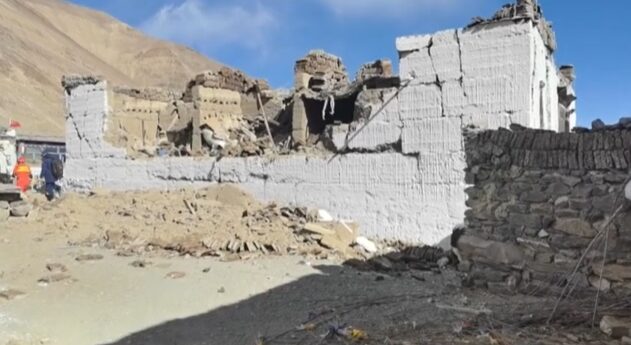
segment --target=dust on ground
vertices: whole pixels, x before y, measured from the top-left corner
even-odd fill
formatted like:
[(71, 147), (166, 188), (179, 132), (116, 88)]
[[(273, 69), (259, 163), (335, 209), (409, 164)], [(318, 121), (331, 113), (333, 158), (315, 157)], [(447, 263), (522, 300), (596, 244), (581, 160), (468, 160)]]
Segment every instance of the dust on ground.
[[(394, 270), (379, 264), (382, 271), (360, 270), (341, 264), (338, 256), (332, 255), (333, 260), (321, 261), (311, 250), (323, 251), (316, 241), (298, 240), (293, 224), (302, 224), (309, 215), (292, 218), (297, 209), (260, 203), (233, 187), (226, 186), (198, 191), (125, 193), (98, 192), (90, 196), (68, 195), (62, 200), (49, 204), (38, 196), (31, 196), (37, 211), (27, 219), (13, 219), (0, 230), (0, 290), (18, 292), (0, 300), (0, 344), (101, 345), (144, 344), (158, 345), (263, 344), (569, 344), (620, 344), (587, 327), (591, 303), (561, 306), (561, 317), (548, 327), (545, 322), (557, 294), (544, 291), (523, 294), (513, 291), (491, 291), (467, 288), (462, 283), (462, 274), (448, 267), (439, 270), (433, 265)], [(249, 260), (223, 262), (227, 254), (193, 257), (195, 251), (158, 248), (152, 251), (150, 242), (159, 237), (180, 244), (194, 237), (196, 243), (210, 237), (228, 241), (235, 238), (243, 240), (275, 243), (280, 249), (273, 256), (260, 253)], [(258, 226), (269, 231), (263, 235), (249, 230)], [(349, 328), (356, 330), (354, 341), (348, 339)], [(239, 249), (235, 255), (253, 254)]]
[(309, 255), (322, 259), (334, 256), (334, 252), (319, 244), (319, 235), (301, 233), (306, 223), (317, 220), (317, 211), (301, 207), (280, 206), (273, 203), (265, 204), (256, 200), (248, 194), (231, 185), (222, 185), (199, 190), (186, 189), (174, 192), (114, 192), (98, 191), (89, 195), (69, 194), (62, 199), (50, 204), (38, 199), (34, 201), (37, 210), (33, 221), (21, 226), (31, 230), (43, 228), (66, 236), (71, 243), (86, 245), (95, 245), (118, 250), (121, 255), (139, 254), (159, 250), (166, 250), (197, 257), (214, 256), (228, 259), (251, 258), (267, 254), (282, 254)]

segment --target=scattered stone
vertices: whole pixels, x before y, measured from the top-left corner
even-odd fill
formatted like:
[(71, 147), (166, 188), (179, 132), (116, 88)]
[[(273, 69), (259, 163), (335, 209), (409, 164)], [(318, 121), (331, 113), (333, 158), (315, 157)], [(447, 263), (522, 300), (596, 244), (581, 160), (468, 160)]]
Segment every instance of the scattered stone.
[(165, 277), (171, 279), (180, 279), (186, 276), (187, 275), (183, 272), (178, 271), (175, 271), (167, 273)]
[(130, 263), (130, 266), (140, 268), (144, 268), (150, 265), (152, 265), (152, 262), (143, 260), (137, 260)]
[(104, 258), (103, 255), (97, 254), (82, 254), (84, 255), (80, 255), (74, 259), (79, 262), (96, 261), (101, 260)]
[[(602, 274), (603, 277), (609, 280), (619, 282), (627, 280), (631, 280), (631, 266), (627, 266), (619, 264), (611, 264), (609, 265), (605, 265)], [(600, 276), (601, 268), (602, 268), (602, 263), (596, 263), (592, 264), (592, 270), (595, 276)]]
[(620, 339), (623, 337), (627, 337), (631, 336), (630, 329), (631, 331), (631, 319), (625, 319), (619, 318), (612, 316), (604, 316), (600, 323), (600, 328), (602, 332), (615, 339)]
[(588, 280), (591, 286), (603, 292), (608, 292), (611, 288), (611, 282), (603, 277), (602, 281), (601, 281), (599, 276), (598, 276), (593, 275), (588, 278)]
[(201, 271), (204, 273), (209, 273), (211, 270), (211, 268), (209, 267), (205, 268)]
[(593, 123), (591, 124), (592, 128), (593, 131), (597, 131), (604, 130), (606, 127), (605, 123), (600, 119), (597, 119), (591, 122)]
[(373, 242), (366, 238), (362, 236), (360, 236), (355, 239), (355, 243), (357, 244), (367, 252), (370, 253), (376, 253), (378, 250), (377, 245)]
[(597, 232), (593, 229), (592, 225), (585, 221), (581, 219), (575, 218), (564, 218), (560, 219), (557, 219), (554, 225), (554, 229), (565, 232), (565, 233), (581, 237), (586, 237), (590, 238), (595, 236)]
[(543, 229), (538, 232), (538, 237), (541, 238), (545, 238), (549, 237), (549, 233)]
[(44, 284), (49, 284), (58, 282), (68, 280), (72, 278), (70, 275), (62, 273), (57, 273), (39, 279), (37, 283)]
[(490, 241), (484, 240), (473, 236), (463, 235), (457, 240), (457, 248), (464, 257), (477, 259), (483, 262), (494, 264), (499, 264), (515, 266), (521, 266), (525, 262), (525, 258), (524, 254), (519, 247), (509, 243)]
[(7, 289), (9, 290), (0, 291), (0, 300), (2, 299), (8, 301), (10, 301), (16, 299), (23, 298), (27, 294), (19, 290), (11, 289)]
[(6, 210), (10, 209), (10, 204), (6, 201), (0, 201), (0, 210)]
[(224, 287), (220, 287), (217, 291), (219, 293), (225, 293), (226, 291)]
[(441, 269), (442, 269), (446, 268), (449, 263), (450, 263), (450, 259), (447, 257), (441, 257), (437, 262), (438, 267)]
[(334, 218), (325, 210), (320, 209), (319, 211), (318, 209), (318, 220), (321, 222), (333, 222), (334, 220)]
[(50, 263), (46, 265), (46, 268), (49, 272), (54, 273), (63, 273), (68, 271), (66, 266), (62, 264), (58, 263)]
[(10, 204), (10, 211), (12, 216), (17, 217), (27, 217), (32, 210), (33, 208), (31, 204), (25, 201), (17, 201)]
[(459, 262), (458, 267), (458, 271), (463, 272), (470, 272), (472, 267), (472, 262), (467, 260), (462, 260), (464, 261)]
[(0, 208), (0, 222), (4, 222), (7, 221), (11, 214), (11, 211), (8, 209), (4, 209)]

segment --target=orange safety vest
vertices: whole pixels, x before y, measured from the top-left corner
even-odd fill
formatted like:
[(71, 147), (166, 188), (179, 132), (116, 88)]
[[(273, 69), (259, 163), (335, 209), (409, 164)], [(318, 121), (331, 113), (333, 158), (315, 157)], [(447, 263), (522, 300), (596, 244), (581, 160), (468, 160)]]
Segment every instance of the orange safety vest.
[(14, 167), (13, 174), (16, 178), (16, 184), (24, 193), (30, 187), (31, 181), (31, 177), (32, 175), (30, 167), (26, 164), (18, 164)]

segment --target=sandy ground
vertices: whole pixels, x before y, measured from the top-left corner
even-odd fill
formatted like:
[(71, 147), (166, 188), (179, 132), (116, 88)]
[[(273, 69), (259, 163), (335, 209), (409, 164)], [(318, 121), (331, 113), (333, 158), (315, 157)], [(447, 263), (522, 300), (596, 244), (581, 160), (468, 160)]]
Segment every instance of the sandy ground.
[[(537, 294), (467, 288), (462, 283), (463, 274), (453, 269), (424, 268), (420, 270), (361, 271), (345, 265), (334, 255), (327, 261), (316, 261), (313, 255), (279, 255), (280, 251), (233, 261), (239, 256), (181, 256), (181, 251), (147, 250), (146, 235), (157, 229), (165, 234), (185, 232), (208, 219), (225, 219), (204, 231), (204, 236), (237, 232), (244, 236), (262, 221), (280, 244), (282, 235), (295, 236), (281, 215), (244, 217), (241, 208), (231, 214), (225, 204), (253, 205), (239, 194), (207, 192), (206, 196), (174, 193), (171, 197), (178, 201), (175, 209), (166, 207), (164, 194), (149, 194), (155, 201), (148, 200), (146, 195), (106, 195), (87, 197), (72, 196), (64, 202), (48, 204), (36, 196), (30, 197), (38, 207), (31, 217), (0, 224), (0, 345), (204, 345), (227, 344), (261, 345), (282, 344), (482, 344), (487, 345), (532, 344), (615, 344), (598, 332), (584, 327), (586, 318), (591, 320), (591, 298), (580, 305), (569, 302), (559, 309), (560, 318), (551, 326), (544, 325), (556, 298), (556, 293), (541, 291)], [(132, 241), (121, 248), (103, 240), (103, 235), (124, 226)], [(353, 326), (366, 336), (353, 342), (339, 332)], [(198, 218), (192, 219), (182, 199), (194, 201)], [(4, 298), (2, 293), (11, 290), (23, 293), (11, 295), (17, 298)], [(66, 278), (42, 284), (42, 278)], [(218, 194), (237, 197), (220, 200)], [(85, 241), (86, 236), (102, 240)], [(232, 226), (228, 232), (221, 224)], [(224, 218), (212, 216), (223, 212)]]
[[(24, 292), (24, 297), (9, 301), (0, 301), (0, 345), (13, 340), (16, 344), (86, 345), (113, 342), (136, 331), (170, 320), (184, 318), (237, 302), (302, 277), (320, 272), (300, 262), (301, 258), (277, 257), (227, 263), (212, 259), (142, 257), (142, 259), (153, 263), (142, 269), (130, 265), (138, 257), (118, 257), (111, 251), (94, 248), (80, 248), (67, 246), (66, 241), (53, 233), (23, 231), (20, 222), (13, 222), (0, 230), (0, 289), (15, 289)], [(45, 266), (50, 263), (59, 263), (66, 266), (71, 279), (43, 286), (37, 280), (50, 274)], [(78, 262), (74, 259), (82, 254), (102, 254), (104, 259), (90, 262)], [(165, 276), (173, 271), (185, 273), (184, 277), (175, 280)]]

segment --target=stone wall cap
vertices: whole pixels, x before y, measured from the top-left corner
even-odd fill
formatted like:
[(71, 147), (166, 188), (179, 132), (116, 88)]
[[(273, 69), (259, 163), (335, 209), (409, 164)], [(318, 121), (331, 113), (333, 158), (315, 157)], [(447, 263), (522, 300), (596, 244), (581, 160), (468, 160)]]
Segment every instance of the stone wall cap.
[(61, 83), (65, 90), (71, 90), (83, 85), (95, 85), (103, 81), (104, 81), (104, 77), (95, 75), (63, 75)]

